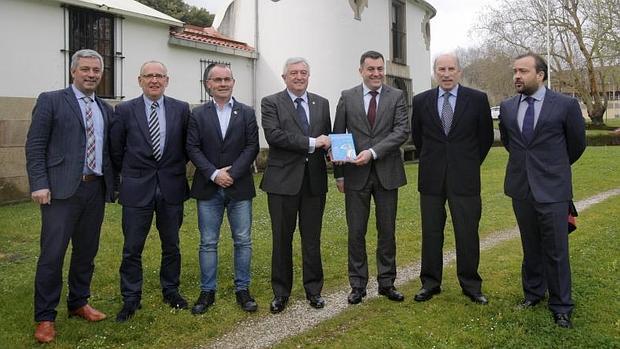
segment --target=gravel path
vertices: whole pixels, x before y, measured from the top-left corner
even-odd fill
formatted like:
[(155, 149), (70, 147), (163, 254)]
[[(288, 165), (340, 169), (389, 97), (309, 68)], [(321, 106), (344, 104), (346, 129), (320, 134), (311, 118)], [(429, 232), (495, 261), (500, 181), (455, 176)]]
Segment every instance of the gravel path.
[[(348, 286), (329, 294), (324, 294), (326, 305), (325, 309), (309, 311), (310, 307), (304, 299), (290, 303), (286, 310), (279, 314), (243, 321), (238, 324), (233, 332), (227, 333), (210, 344), (201, 348), (264, 348), (274, 345), (286, 338), (297, 335), (315, 326), (321, 322), (336, 316), (348, 308), (347, 297), (350, 290)], [(511, 229), (494, 232), (479, 242), (481, 250), (489, 249), (505, 241), (518, 237), (519, 233), (517, 227)], [(620, 187), (593, 196), (575, 203), (578, 211), (584, 210), (613, 196), (620, 195)], [(419, 262), (398, 269), (396, 286), (415, 280), (419, 275), (420, 263)], [(369, 283), (367, 300), (378, 297), (376, 283)], [(444, 265), (451, 263), (456, 259), (455, 250), (444, 253)]]

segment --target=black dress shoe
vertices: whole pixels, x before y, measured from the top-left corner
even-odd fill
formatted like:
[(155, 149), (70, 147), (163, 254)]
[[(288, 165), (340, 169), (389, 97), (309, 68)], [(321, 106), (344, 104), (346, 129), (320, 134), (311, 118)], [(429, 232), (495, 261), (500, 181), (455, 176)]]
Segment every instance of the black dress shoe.
[(435, 287), (437, 288), (425, 289), (427, 288), (422, 288), (415, 294), (414, 299), (415, 301), (420, 302), (426, 301), (430, 300), (433, 296), (434, 295), (439, 294), (441, 291), (440, 287)]
[(348, 297), (348, 300), (347, 298), (349, 304), (357, 304), (361, 302), (362, 302), (363, 297), (367, 296), (366, 295), (366, 289), (362, 288), (352, 288), (351, 292)]
[(201, 291), (199, 297), (192, 308), (191, 313), (195, 315), (205, 313), (209, 307), (213, 305), (215, 300), (215, 291)]
[(164, 303), (168, 304), (171, 307), (177, 309), (187, 309), (188, 307), (188, 303), (178, 292), (174, 292), (172, 293), (164, 296)]
[(258, 306), (257, 305), (256, 301), (251, 296), (248, 289), (245, 290), (241, 290), (236, 292), (236, 300), (237, 302), (244, 311), (249, 312), (254, 312), (256, 311)]
[(404, 298), (403, 294), (398, 291), (397, 291), (395, 287), (391, 286), (392, 287), (380, 288), (378, 292), (381, 295), (385, 296), (390, 300), (399, 302), (404, 301), (405, 297)]
[(116, 317), (116, 322), (123, 323), (121, 322), (125, 322), (128, 320), (135, 314), (136, 310), (140, 309), (142, 305), (138, 302), (125, 302), (122, 308), (119, 312)]
[(310, 306), (311, 306), (316, 309), (320, 309), (324, 307), (325, 305), (325, 300), (321, 297), (320, 293), (319, 295), (312, 295), (307, 297), (307, 298), (309, 301)]
[(488, 304), (488, 300), (482, 293), (475, 295), (467, 293), (464, 292), (465, 295), (473, 302), (477, 304), (483, 305), (487, 305)]
[(531, 300), (525, 299), (517, 306), (522, 309), (531, 308), (537, 305), (540, 301), (540, 299), (535, 300)]
[(279, 296), (275, 296), (270, 305), (270, 312), (274, 314), (282, 312), (285, 308), (287, 304), (288, 301), (288, 297)]
[(553, 316), (554, 317), (554, 321), (559, 327), (566, 328), (573, 328), (572, 323), (570, 318), (570, 314), (564, 313), (554, 313)]

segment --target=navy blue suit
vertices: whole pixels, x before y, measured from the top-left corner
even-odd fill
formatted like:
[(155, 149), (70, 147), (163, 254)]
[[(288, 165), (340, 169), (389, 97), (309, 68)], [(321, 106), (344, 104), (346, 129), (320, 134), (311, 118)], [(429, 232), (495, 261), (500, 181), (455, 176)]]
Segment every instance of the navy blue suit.
[(104, 213), (105, 201), (112, 201), (113, 195), (114, 175), (108, 152), (107, 139), (109, 119), (113, 111), (109, 105), (96, 96), (95, 100), (103, 116), (102, 177), (86, 182), (82, 180), (85, 159), (86, 137), (83, 116), (74, 91), (71, 87), (61, 90), (42, 93), (38, 98), (32, 113), (32, 119), (25, 146), (28, 176), (32, 192), (42, 189), (49, 189), (51, 193), (51, 201), (49, 205), (41, 205), (42, 220), (41, 239), (41, 251), (37, 264), (35, 279), (35, 321), (54, 321), (62, 287), (62, 266), (68, 243), (72, 240), (72, 250), (69, 274), (69, 292), (67, 300), (69, 310), (75, 310), (87, 304), (90, 293), (90, 285), (94, 269), (94, 259), (98, 250), (100, 230)]
[(521, 96), (517, 95), (500, 103), (500, 128), (502, 141), (509, 154), (505, 180), (505, 193), (512, 198), (514, 211), (520, 230), (524, 255), (522, 267), (523, 288), (526, 300), (539, 301), (549, 290), (549, 309), (555, 313), (570, 313), (574, 306), (571, 296), (571, 276), (569, 260), (567, 225), (568, 203), (572, 198), (572, 187), (571, 164), (575, 162), (585, 150), (585, 125), (578, 102), (573, 98), (547, 90), (544, 99), (531, 141), (527, 143), (521, 133), (517, 118)]
[(123, 216), (122, 221), (124, 238), (123, 259), (120, 269), (121, 279), (121, 292), (125, 302), (137, 302), (141, 299), (142, 275), (141, 254), (150, 228), (154, 213), (162, 247), (162, 256), (160, 274), (160, 282), (164, 297), (178, 291), (181, 261), (179, 245), (179, 231), (183, 217), (183, 202), (188, 199), (189, 188), (186, 177), (186, 165), (188, 160), (185, 150), (186, 130), (190, 112), (188, 103), (165, 96), (164, 101), (166, 128), (165, 144), (161, 158), (158, 162), (153, 154), (143, 95), (115, 106), (115, 115), (111, 129), (111, 155), (113, 163), (121, 175), (120, 184), (119, 201), (123, 206)]

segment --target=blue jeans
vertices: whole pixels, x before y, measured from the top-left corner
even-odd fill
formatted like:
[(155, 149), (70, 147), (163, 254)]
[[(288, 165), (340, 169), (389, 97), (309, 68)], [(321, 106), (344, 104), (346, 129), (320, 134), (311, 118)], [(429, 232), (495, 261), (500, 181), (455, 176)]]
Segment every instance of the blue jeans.
[(197, 200), (198, 222), (201, 238), (199, 250), (199, 260), (201, 272), (201, 291), (216, 291), (217, 285), (217, 273), (218, 259), (217, 248), (224, 211), (226, 208), (234, 246), (235, 291), (249, 289), (252, 248), (251, 232), (252, 210), (252, 200), (235, 201), (226, 195), (224, 189), (220, 188), (209, 200)]

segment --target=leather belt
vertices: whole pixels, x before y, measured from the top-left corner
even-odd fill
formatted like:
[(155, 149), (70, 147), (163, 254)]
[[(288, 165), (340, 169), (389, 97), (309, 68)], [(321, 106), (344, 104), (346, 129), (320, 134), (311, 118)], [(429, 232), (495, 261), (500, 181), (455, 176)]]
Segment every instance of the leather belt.
[(98, 176), (94, 174), (89, 174), (87, 175), (82, 175), (81, 177), (81, 181), (86, 182), (88, 182), (96, 180), (100, 178), (102, 176)]

